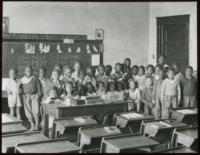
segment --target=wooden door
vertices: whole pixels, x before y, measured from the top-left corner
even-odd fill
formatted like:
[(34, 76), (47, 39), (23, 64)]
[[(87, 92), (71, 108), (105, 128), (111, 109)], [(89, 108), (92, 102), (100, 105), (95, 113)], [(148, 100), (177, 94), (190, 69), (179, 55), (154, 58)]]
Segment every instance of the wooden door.
[(157, 18), (157, 56), (164, 55), (166, 58), (169, 65), (176, 63), (179, 65), (181, 71), (184, 71), (185, 67), (188, 65), (189, 59), (189, 47), (188, 49), (189, 43), (189, 15), (180, 15), (180, 16), (160, 17)]

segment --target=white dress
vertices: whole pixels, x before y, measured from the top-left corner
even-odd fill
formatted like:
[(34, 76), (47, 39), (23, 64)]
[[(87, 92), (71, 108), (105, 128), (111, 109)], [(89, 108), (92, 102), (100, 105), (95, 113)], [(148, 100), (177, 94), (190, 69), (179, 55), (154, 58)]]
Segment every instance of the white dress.
[(12, 92), (12, 94), (8, 94), (8, 105), (10, 108), (13, 107), (20, 107), (22, 106), (20, 94), (20, 89), (21, 81), (18, 79), (14, 80), (9, 78), (7, 81), (6, 86), (7, 93), (8, 91)]

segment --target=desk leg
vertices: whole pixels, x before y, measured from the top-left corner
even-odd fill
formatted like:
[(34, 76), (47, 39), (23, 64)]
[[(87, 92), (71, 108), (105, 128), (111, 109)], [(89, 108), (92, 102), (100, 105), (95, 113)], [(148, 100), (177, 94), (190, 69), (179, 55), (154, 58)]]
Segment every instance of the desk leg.
[(56, 137), (57, 134), (56, 125), (54, 122), (53, 125), (52, 130), (51, 139), (56, 139), (57, 135)]
[(49, 131), (48, 133), (49, 123), (49, 116), (44, 113), (43, 116), (43, 124), (42, 131), (45, 136), (49, 137)]

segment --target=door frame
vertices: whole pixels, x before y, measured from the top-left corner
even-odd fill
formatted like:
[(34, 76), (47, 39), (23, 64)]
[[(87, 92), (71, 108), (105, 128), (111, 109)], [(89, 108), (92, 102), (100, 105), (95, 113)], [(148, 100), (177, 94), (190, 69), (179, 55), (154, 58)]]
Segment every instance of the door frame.
[(185, 41), (187, 53), (186, 56), (187, 65), (189, 65), (189, 30), (190, 18), (190, 14), (186, 14), (184, 15), (180, 15), (168, 16), (156, 17), (157, 27), (157, 60), (156, 58), (157, 62), (160, 55), (164, 55), (166, 58), (168, 53), (164, 52), (163, 46), (164, 48), (164, 29), (164, 25), (168, 25), (181, 24), (185, 24), (186, 26), (186, 41)]

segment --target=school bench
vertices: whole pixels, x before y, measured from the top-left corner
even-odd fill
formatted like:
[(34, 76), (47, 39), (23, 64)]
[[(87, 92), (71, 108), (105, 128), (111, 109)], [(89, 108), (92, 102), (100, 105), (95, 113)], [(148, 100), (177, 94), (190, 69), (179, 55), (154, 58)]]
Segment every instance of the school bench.
[(158, 150), (150, 152), (152, 153), (198, 153), (198, 152), (191, 150), (191, 149), (184, 146), (178, 146), (178, 147), (166, 149)]
[(80, 148), (74, 144), (70, 142), (65, 139), (58, 139), (54, 140), (47, 140), (31, 142), (18, 144), (15, 147), (15, 153), (78, 153), (80, 150)]
[(154, 116), (149, 116), (149, 115), (147, 116), (141, 113), (131, 112), (126, 112), (124, 113), (118, 113), (114, 114), (114, 122), (115, 126), (117, 126), (121, 128), (128, 128), (131, 133), (141, 132), (140, 130), (142, 121), (147, 120), (153, 120), (155, 119)]
[(197, 117), (198, 113), (197, 108), (173, 108), (169, 111), (171, 111), (171, 115), (170, 117), (171, 119), (175, 119), (184, 123), (192, 126), (196, 126), (198, 123), (198, 115)]
[(151, 147), (159, 144), (158, 142), (154, 140), (144, 136), (141, 134), (136, 135), (130, 134), (126, 134), (128, 135), (121, 135), (106, 137), (105, 136), (102, 140), (101, 146), (100, 153), (132, 153), (151, 152)]
[(198, 128), (197, 126), (195, 127), (186, 127), (174, 129), (171, 144), (173, 147), (177, 147), (179, 143), (180, 144), (183, 145), (188, 148), (190, 148), (195, 151), (197, 151), (198, 141)]
[(83, 153), (85, 150), (98, 149), (100, 148), (101, 141), (103, 137), (111, 136), (116, 135), (122, 134), (120, 133), (122, 132), (116, 133), (111, 133), (107, 132), (104, 128), (106, 126), (102, 125), (94, 125), (96, 126), (84, 127), (79, 128), (77, 144), (82, 150)]
[[(92, 119), (94, 121), (88, 122), (79, 122), (74, 119), (77, 117), (66, 117), (68, 118), (63, 118), (55, 119), (53, 123), (53, 131), (52, 138), (55, 139), (61, 137), (68, 137), (69, 139), (69, 141), (77, 141), (78, 133), (79, 126), (80, 127), (84, 127), (93, 125), (97, 125), (97, 124), (96, 120)], [(90, 117), (92, 116), (88, 116), (86, 117)]]
[(44, 135), (48, 136), (49, 130), (48, 132), (49, 126), (49, 118), (56, 119), (66, 117), (78, 116), (83, 115), (93, 115), (109, 113), (124, 112), (125, 112), (129, 109), (128, 108), (127, 102), (123, 101), (125, 102), (118, 102), (103, 104), (98, 104), (82, 105), (66, 106), (65, 104), (61, 103), (47, 104), (43, 104), (43, 123), (42, 128)]
[(5, 153), (14, 152), (14, 148), (17, 144), (24, 143), (32, 142), (37, 141), (48, 140), (48, 138), (41, 133), (42, 132), (36, 131), (34, 132), (18, 133), (16, 134), (2, 135), (2, 152)]
[(168, 144), (168, 148), (170, 148), (171, 141), (173, 130), (176, 128), (187, 127), (187, 125), (183, 123), (176, 120), (168, 119), (163, 119), (159, 120), (149, 120), (143, 121), (141, 126), (141, 130), (143, 130), (143, 135), (146, 136), (151, 137), (161, 143), (166, 143)]

